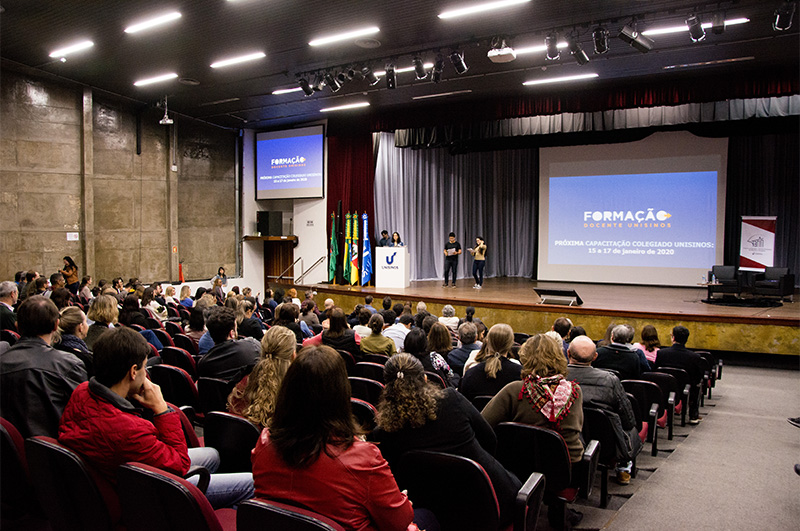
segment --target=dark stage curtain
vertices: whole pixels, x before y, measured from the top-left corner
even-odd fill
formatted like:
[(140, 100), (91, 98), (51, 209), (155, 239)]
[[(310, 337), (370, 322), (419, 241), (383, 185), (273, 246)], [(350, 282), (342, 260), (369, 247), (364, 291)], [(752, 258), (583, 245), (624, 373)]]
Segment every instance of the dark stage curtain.
[(724, 251), (725, 263), (738, 265), (741, 234), (741, 216), (777, 216), (775, 262), (776, 267), (788, 267), (800, 279), (800, 169), (800, 160), (798, 153), (800, 134), (796, 131), (789, 133), (730, 137), (729, 141), (726, 201), (726, 227)]

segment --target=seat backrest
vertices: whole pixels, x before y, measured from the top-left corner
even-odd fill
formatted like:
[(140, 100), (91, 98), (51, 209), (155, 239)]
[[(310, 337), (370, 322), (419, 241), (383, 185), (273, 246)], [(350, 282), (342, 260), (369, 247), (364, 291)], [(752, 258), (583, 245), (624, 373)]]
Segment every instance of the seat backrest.
[(766, 267), (765, 269), (764, 278), (767, 280), (780, 280), (784, 276), (789, 274), (789, 268), (779, 267)]
[(499, 529), (499, 505), (490, 479), (484, 469), (473, 460), (463, 457), (444, 453), (428, 451), (411, 451), (403, 454), (393, 469), (400, 489), (408, 489), (408, 495), (415, 507), (423, 507), (432, 511), (440, 523), (442, 531), (469, 530), (482, 530), (489, 531)]
[(169, 365), (162, 364), (160, 365), (154, 365), (147, 368), (151, 380), (160, 386), (164, 399), (168, 402), (181, 406), (187, 405), (199, 410), (199, 402), (198, 391), (191, 377), (187, 372), (180, 368)]
[(167, 304), (167, 313), (168, 317), (173, 318), (180, 318), (180, 314), (177, 307), (171, 304)]
[(371, 379), (379, 382), (384, 383), (384, 365), (378, 363), (368, 362), (358, 362), (355, 366), (355, 375), (361, 377)]
[(16, 331), (6, 329), (0, 330), (0, 341), (4, 341), (8, 342), (10, 346), (13, 346), (20, 337)]
[(370, 403), (360, 399), (351, 397), (351, 406), (352, 412), (358, 423), (364, 430), (368, 432), (373, 430), (376, 426), (377, 408)]
[(663, 373), (671, 375), (676, 379), (678, 386), (681, 391), (685, 388), (686, 385), (691, 383), (688, 373), (685, 369), (670, 367), (659, 367), (656, 372)]
[(23, 439), (17, 429), (6, 419), (0, 418), (0, 461), (2, 465), (0, 469), (0, 501), (3, 516), (11, 519), (34, 512), (36, 505), (36, 497), (29, 479), (29, 475)]
[(604, 465), (611, 467), (615, 466), (617, 462), (617, 441), (613, 425), (606, 412), (598, 408), (593, 408), (584, 406), (583, 410), (584, 414), (584, 419), (582, 431), (584, 441), (597, 440), (600, 444), (600, 453), (599, 462)]
[(344, 360), (346, 365), (347, 374), (350, 376), (355, 376), (355, 366), (356, 362), (353, 356), (350, 352), (343, 350), (337, 350), (337, 351)]
[(198, 531), (222, 531), (222, 527), (206, 497), (197, 487), (179, 477), (151, 466), (139, 463), (127, 463), (118, 469), (118, 490), (122, 506), (123, 522), (128, 531), (169, 531), (179, 529)]
[(236, 523), (237, 531), (287, 530), (296, 531), (345, 531), (345, 528), (327, 517), (306, 509), (292, 506), (282, 503), (260, 499), (251, 499), (240, 504), (237, 511)]
[(734, 280), (736, 277), (736, 266), (714, 265), (712, 268), (712, 273), (718, 281), (725, 280)]
[[(373, 363), (377, 363), (383, 365), (389, 360), (389, 356), (384, 355), (380, 354), (370, 353), (363, 353), (363, 357), (364, 361)], [(382, 381), (384, 380), (379, 380)]]
[(482, 411), (485, 406), (490, 402), (493, 397), (492, 395), (478, 395), (473, 398), (472, 401), (473, 406), (479, 411)]
[(195, 360), (188, 351), (183, 348), (165, 345), (161, 352), (162, 363), (180, 368), (187, 372), (192, 378), (193, 380), (197, 380), (197, 369)]
[(132, 324), (126, 325), (130, 328), (139, 332), (143, 331), (146, 329), (144, 327), (140, 325), (135, 323), (130, 323)]
[(175, 346), (172, 338), (170, 334), (166, 330), (158, 328), (159, 329), (152, 329), (152, 331), (156, 336), (162, 344), (162, 347)]
[(643, 427), (643, 419), (641, 410), (638, 401), (634, 395), (626, 392), (626, 396), (627, 396), (630, 402), (634, 415), (636, 426), (637, 431), (641, 431)]
[(227, 400), (230, 393), (233, 389), (234, 383), (223, 379), (204, 377), (200, 377), (197, 382), (197, 386), (199, 397), (201, 412), (206, 413), (213, 411), (227, 411)]
[(550, 429), (514, 422), (499, 423), (494, 429), (497, 436), (497, 446), (496, 457), (506, 469), (516, 474), (518, 478), (528, 478), (532, 472), (538, 472), (545, 475), (548, 492), (557, 492), (569, 487), (571, 479), (571, 464), (568, 448), (562, 436), (558, 433)]
[(672, 375), (660, 372), (644, 372), (641, 376), (641, 380), (652, 382), (658, 385), (662, 393), (662, 402), (660, 403), (662, 406), (666, 405), (670, 392), (674, 392), (677, 400), (680, 398), (681, 390), (679, 387), (677, 379)]
[(194, 343), (190, 337), (182, 333), (173, 336), (173, 342), (176, 347), (184, 349), (188, 352), (193, 356), (199, 355), (198, 354), (197, 346)]
[[(170, 321), (166, 321), (168, 322), (164, 323), (165, 329), (173, 339), (176, 334), (184, 334), (184, 331), (180, 324)], [(177, 309), (172, 309), (176, 314), (177, 317)]]
[(151, 317), (146, 317), (145, 320), (147, 324), (147, 328), (153, 330), (159, 329), (163, 329), (163, 326), (160, 320), (160, 319), (150, 316)]
[(364, 400), (377, 407), (382, 392), (385, 386), (382, 383), (369, 379), (358, 377), (350, 377), (348, 378), (351, 388), (351, 396), (357, 398)]
[(514, 341), (520, 345), (524, 344), (530, 336), (529, 334), (519, 332), (515, 332), (514, 335)]
[(652, 382), (641, 380), (624, 380), (621, 382), (626, 392), (633, 394), (637, 399), (641, 408), (642, 418), (647, 418), (649, 413), (650, 407), (653, 403), (659, 404), (659, 415), (661, 414), (663, 405), (662, 404), (663, 396), (661, 390), (658, 385)]
[(444, 380), (441, 375), (435, 372), (429, 371), (425, 371), (425, 375), (427, 378), (428, 383), (432, 384), (444, 390), (447, 386), (447, 384)]
[(25, 446), (32, 485), (38, 497), (42, 509), (55, 530), (70, 530), (107, 531), (111, 529), (113, 522), (107, 503), (108, 497), (114, 493), (106, 492), (105, 499), (95, 478), (79, 456), (50, 437), (38, 436), (26, 439)]
[(222, 411), (214, 411), (206, 415), (204, 423), (204, 441), (206, 446), (214, 448), (220, 453), (220, 464), (218, 472), (222, 473), (237, 472), (252, 472), (251, 453), (257, 442), (261, 432), (260, 428), (245, 418)]

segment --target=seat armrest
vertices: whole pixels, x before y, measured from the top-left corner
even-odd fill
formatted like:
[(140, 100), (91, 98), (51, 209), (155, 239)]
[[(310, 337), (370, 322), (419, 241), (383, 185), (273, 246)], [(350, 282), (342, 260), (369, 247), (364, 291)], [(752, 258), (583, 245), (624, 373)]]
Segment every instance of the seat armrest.
[(196, 424), (195, 423), (197, 416), (196, 412), (192, 406), (184, 405), (179, 408), (186, 416), (192, 424)]
[(669, 393), (668, 399), (667, 401), (670, 406), (674, 408), (676, 400), (676, 396), (674, 390)]
[(539, 514), (542, 502), (546, 484), (544, 475), (536, 472), (533, 472), (517, 494), (515, 503), (513, 531), (529, 531), (535, 529)]
[(209, 484), (210, 480), (210, 473), (208, 469), (202, 466), (192, 466), (189, 470), (183, 477), (183, 479), (188, 479), (196, 475), (199, 476), (198, 482), (196, 486), (199, 490), (205, 494)]
[(600, 451), (600, 443), (596, 440), (590, 440), (586, 446), (580, 466), (580, 470), (585, 469), (585, 477), (581, 478), (579, 492), (580, 497), (584, 499), (588, 498), (591, 494), (597, 469), (599, 463)]
[(686, 400), (688, 404), (688, 399), (690, 394), (691, 384), (686, 384), (686, 385), (682, 393), (682, 394), (686, 399)]

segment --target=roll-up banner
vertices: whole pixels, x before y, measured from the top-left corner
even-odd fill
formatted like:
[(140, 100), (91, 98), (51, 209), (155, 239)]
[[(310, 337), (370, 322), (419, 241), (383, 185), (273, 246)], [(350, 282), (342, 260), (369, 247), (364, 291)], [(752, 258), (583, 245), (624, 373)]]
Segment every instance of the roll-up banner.
[(742, 216), (740, 254), (739, 269), (745, 271), (764, 271), (765, 267), (772, 267), (774, 263), (774, 255), (776, 224), (777, 216)]

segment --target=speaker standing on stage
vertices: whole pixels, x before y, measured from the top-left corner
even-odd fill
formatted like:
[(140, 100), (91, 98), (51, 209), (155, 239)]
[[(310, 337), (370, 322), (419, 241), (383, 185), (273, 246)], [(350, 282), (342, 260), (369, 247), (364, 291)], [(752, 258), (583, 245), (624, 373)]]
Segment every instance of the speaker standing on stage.
[(405, 245), (400, 236), (398, 232), (393, 232), (390, 243), (389, 242), (388, 246), (393, 247), (404, 247)]
[(382, 229), (381, 234), (381, 238), (378, 243), (377, 247), (384, 247), (389, 246), (389, 240), (390, 242), (388, 231)]
[(472, 254), (474, 258), (472, 272), (475, 282), (474, 288), (481, 290), (484, 278), (485, 256), (487, 247), (484, 240), (480, 235), (476, 239), (476, 248), (469, 248), (468, 251)]
[(444, 245), (445, 265), (444, 282), (443, 287), (447, 287), (450, 272), (452, 269), (452, 287), (455, 289), (456, 285), (458, 262), (458, 255), (462, 254), (461, 244), (456, 241), (455, 233), (451, 232), (449, 235), (448, 242)]

